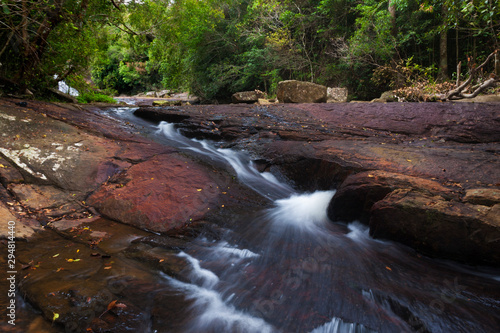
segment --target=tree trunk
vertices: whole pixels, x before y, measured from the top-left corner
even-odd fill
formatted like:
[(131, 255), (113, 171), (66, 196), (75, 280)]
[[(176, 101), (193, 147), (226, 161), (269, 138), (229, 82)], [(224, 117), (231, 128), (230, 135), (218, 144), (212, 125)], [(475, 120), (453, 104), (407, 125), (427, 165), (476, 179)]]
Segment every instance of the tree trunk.
[(500, 54), (497, 52), (495, 55), (494, 61), (495, 71), (494, 71), (496, 76), (500, 78)]
[[(391, 35), (395, 41), (397, 39), (397, 35), (398, 31), (396, 21), (396, 11), (395, 0), (389, 0), (388, 5), (388, 11), (391, 18)], [(391, 63), (391, 67), (395, 74), (394, 83), (397, 88), (404, 86), (404, 79), (397, 69), (398, 62), (399, 58), (397, 52), (394, 52)]]
[(391, 19), (391, 33), (394, 38), (398, 37), (397, 36), (396, 14), (396, 8), (394, 4), (394, 0), (389, 0), (388, 5), (388, 9)]
[(443, 28), (440, 35), (439, 50), (440, 58), (439, 63), (439, 67), (438, 80), (445, 81), (449, 79), (448, 74), (448, 53), (447, 44), (448, 40), (447, 36), (448, 30), (446, 24), (446, 19), (448, 12), (447, 8), (444, 4), (442, 8), (443, 24)]

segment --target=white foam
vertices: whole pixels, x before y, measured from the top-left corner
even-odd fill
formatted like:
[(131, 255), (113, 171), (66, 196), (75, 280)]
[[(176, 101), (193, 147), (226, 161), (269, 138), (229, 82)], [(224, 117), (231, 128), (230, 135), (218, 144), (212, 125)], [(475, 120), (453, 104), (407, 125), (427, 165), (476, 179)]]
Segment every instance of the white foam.
[(170, 277), (164, 275), (173, 287), (186, 291), (186, 298), (194, 301), (192, 308), (198, 314), (183, 331), (188, 332), (202, 332), (206, 331), (237, 332), (260, 333), (270, 333), (274, 331), (272, 327), (262, 319), (238, 310), (224, 301), (219, 293), (216, 291), (190, 284), (181, 282)]
[(360, 222), (356, 221), (349, 224), (348, 228), (350, 231), (346, 236), (351, 239), (355, 241), (363, 241), (369, 239), (370, 239), (369, 232), (369, 227), (360, 223)]
[(241, 249), (231, 246), (226, 242), (225, 241), (220, 243), (219, 243), (216, 248), (217, 252), (223, 254), (239, 258), (239, 259), (243, 259), (259, 257), (260, 255), (251, 251), (247, 249)]
[(268, 214), (272, 219), (273, 226), (292, 226), (301, 229), (307, 229), (324, 223), (328, 221), (327, 212), (328, 205), (335, 192), (336, 191), (319, 191), (308, 194), (293, 195), (286, 199), (275, 200), (276, 207), (269, 210)]
[(209, 270), (205, 269), (200, 266), (200, 261), (195, 258), (184, 252), (181, 252), (177, 255), (180, 257), (186, 258), (193, 268), (190, 274), (190, 277), (194, 282), (201, 283), (201, 285), (208, 288), (213, 287), (219, 282), (218, 276)]
[(373, 332), (372, 330), (368, 329), (361, 324), (351, 323), (344, 322), (342, 319), (334, 317), (331, 321), (311, 331), (310, 333), (350, 333)]

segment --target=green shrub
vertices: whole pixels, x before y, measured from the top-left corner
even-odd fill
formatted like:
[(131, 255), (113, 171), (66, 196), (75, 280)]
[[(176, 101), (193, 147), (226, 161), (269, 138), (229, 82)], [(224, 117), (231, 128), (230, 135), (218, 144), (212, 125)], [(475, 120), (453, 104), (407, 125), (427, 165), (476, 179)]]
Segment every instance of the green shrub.
[(82, 104), (88, 103), (95, 102), (114, 103), (116, 103), (116, 100), (110, 96), (106, 95), (105, 94), (93, 91), (88, 91), (86, 92), (81, 92), (80, 91), (79, 96), (76, 97), (79, 103), (84, 103)]

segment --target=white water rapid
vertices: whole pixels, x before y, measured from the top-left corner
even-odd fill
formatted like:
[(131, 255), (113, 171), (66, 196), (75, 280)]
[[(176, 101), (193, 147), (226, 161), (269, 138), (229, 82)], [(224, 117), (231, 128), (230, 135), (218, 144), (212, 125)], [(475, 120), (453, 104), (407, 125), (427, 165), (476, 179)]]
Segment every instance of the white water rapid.
[[(371, 239), (367, 227), (358, 223), (331, 223), (325, 212), (335, 191), (320, 191), (312, 193), (299, 193), (269, 173), (261, 173), (256, 170), (247, 154), (227, 149), (215, 148), (209, 141), (191, 140), (181, 135), (174, 125), (163, 122), (157, 125), (147, 125), (143, 120), (133, 120), (144, 128), (143, 132), (161, 142), (226, 167), (237, 176), (240, 182), (269, 200), (269, 205), (234, 217), (234, 225), (219, 237), (213, 237), (208, 233), (199, 237), (176, 256), (188, 263), (189, 268), (184, 281), (159, 273), (160, 282), (175, 300), (175, 325), (161, 332), (256, 332), (296, 332), (327, 333), (374, 332), (491, 332), (500, 326), (500, 301), (492, 295), (499, 295), (498, 271), (477, 273), (481, 269), (429, 259), (399, 244)], [(121, 119), (132, 120), (131, 116), (120, 115)]]

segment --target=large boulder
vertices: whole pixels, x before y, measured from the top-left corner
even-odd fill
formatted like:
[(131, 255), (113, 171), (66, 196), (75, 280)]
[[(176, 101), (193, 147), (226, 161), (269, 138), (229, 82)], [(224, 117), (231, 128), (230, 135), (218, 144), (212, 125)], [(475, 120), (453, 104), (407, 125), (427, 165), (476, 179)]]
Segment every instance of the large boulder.
[(419, 191), (407, 189), (395, 190), (383, 199), (374, 204), (371, 211), (370, 228), (370, 234), (374, 237), (392, 239), (396, 240), (429, 255), (452, 259), (475, 264), (485, 264), (500, 266), (500, 204), (488, 206), (446, 200), (442, 196), (423, 193)]
[(414, 189), (430, 195), (440, 195), (449, 199), (458, 199), (457, 194), (455, 194), (449, 189), (434, 181), (381, 170), (375, 170), (349, 175), (341, 185), (334, 196), (328, 208), (328, 215), (331, 220), (349, 222), (355, 220), (360, 220), (366, 223), (369, 219), (372, 206), (377, 202), (383, 199), (390, 193), (398, 189)]
[(310, 82), (306, 82), (294, 80), (286, 80), (278, 83), (277, 90), (277, 98), (280, 103), (322, 103), (327, 102), (327, 87)]
[(327, 90), (327, 102), (330, 103), (340, 103), (347, 102), (348, 96), (348, 92), (347, 88), (336, 88), (328, 87)]
[(234, 93), (232, 96), (232, 102), (235, 103), (254, 103), (259, 101), (259, 99), (263, 99), (266, 98), (266, 94), (264, 92), (257, 90), (253, 90), (255, 91), (246, 91)]

